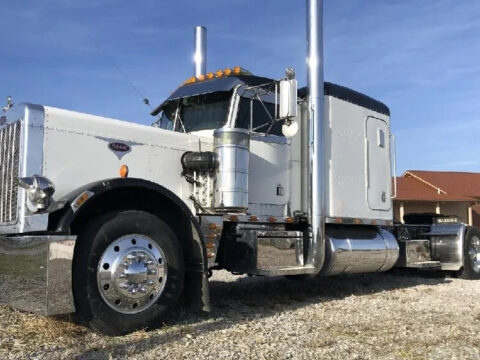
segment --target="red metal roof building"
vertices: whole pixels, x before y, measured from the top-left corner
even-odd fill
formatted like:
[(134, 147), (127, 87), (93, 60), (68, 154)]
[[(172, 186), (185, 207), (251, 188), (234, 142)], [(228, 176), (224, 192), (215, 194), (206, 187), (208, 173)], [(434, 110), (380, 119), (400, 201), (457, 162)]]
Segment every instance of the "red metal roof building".
[(394, 218), (398, 221), (403, 221), (403, 214), (412, 213), (432, 212), (447, 215), (457, 215), (462, 222), (471, 225), (480, 226), (480, 173), (456, 172), (428, 171), (408, 170), (401, 177), (397, 177), (397, 195), (394, 201)]

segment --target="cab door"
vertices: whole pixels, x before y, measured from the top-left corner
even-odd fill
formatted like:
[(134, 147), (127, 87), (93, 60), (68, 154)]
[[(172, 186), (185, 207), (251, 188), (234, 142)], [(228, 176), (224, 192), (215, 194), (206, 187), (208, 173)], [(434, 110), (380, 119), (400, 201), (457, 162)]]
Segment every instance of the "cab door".
[(376, 210), (387, 211), (391, 209), (391, 183), (390, 160), (389, 127), (386, 121), (381, 119), (370, 116), (366, 120), (366, 149), (367, 199), (368, 204), (371, 210)]

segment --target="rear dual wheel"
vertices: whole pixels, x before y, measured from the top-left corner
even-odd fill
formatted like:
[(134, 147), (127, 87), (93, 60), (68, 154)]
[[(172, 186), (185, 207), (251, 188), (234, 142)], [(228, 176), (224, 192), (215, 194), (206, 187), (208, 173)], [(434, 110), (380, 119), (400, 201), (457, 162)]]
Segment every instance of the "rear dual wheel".
[(95, 219), (85, 227), (78, 237), (73, 266), (73, 290), (76, 309), (81, 318), (94, 329), (110, 335), (119, 335), (143, 328), (150, 328), (158, 326), (175, 305), (183, 290), (184, 266), (182, 250), (175, 235), (166, 223), (149, 213), (138, 211), (112, 212)]
[(460, 276), (469, 279), (480, 279), (480, 231), (475, 228), (469, 228), (466, 232), (464, 242), (464, 250), (463, 269), (457, 274)]

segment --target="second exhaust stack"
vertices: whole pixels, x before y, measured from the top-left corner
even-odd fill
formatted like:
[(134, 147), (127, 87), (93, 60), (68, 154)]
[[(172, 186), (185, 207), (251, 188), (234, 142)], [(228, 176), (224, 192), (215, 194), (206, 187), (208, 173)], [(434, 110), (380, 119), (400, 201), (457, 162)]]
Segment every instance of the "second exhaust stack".
[(309, 261), (314, 264), (317, 269), (321, 268), (324, 261), (325, 237), (325, 217), (326, 213), (325, 198), (325, 143), (324, 120), (324, 94), (323, 49), (323, 0), (306, 0), (307, 4), (307, 67), (308, 107), (309, 116), (308, 127), (309, 138), (308, 175), (309, 192), (308, 205), (309, 221), (312, 227), (312, 248), (316, 249)]
[(195, 44), (194, 55), (194, 76), (198, 77), (202, 74), (206, 74), (207, 70), (207, 31), (206, 27), (202, 26), (196, 26), (194, 32), (194, 40)]

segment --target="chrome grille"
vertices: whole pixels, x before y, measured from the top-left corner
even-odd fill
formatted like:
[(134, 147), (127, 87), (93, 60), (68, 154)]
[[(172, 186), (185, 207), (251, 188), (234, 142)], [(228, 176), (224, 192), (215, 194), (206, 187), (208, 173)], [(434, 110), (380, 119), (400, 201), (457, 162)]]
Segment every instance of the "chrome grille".
[(8, 125), (0, 130), (0, 223), (11, 223), (17, 220), (18, 211), (17, 206), (18, 186), (19, 159), (21, 122), (17, 121)]

